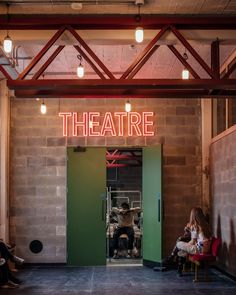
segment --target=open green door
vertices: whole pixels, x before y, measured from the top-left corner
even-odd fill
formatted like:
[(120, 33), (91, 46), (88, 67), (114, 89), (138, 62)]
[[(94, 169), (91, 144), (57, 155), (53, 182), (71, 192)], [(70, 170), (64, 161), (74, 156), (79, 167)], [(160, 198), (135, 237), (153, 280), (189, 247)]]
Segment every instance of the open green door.
[(106, 152), (105, 148), (68, 148), (67, 179), (67, 189), (68, 187), (67, 199), (67, 264), (75, 266), (104, 265), (106, 264), (106, 237), (105, 226), (106, 204), (106, 162), (105, 158)]
[(145, 265), (152, 266), (159, 265), (162, 259), (162, 146), (146, 147), (143, 148), (143, 193), (142, 191), (143, 199), (143, 264)]

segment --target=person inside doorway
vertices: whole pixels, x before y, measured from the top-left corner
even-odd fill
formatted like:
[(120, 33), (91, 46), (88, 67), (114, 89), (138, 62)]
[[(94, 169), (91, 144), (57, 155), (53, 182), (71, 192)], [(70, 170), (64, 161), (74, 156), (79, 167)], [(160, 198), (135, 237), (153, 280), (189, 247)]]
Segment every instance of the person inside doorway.
[(125, 202), (121, 204), (121, 208), (112, 208), (112, 212), (116, 214), (117, 216), (118, 225), (114, 232), (113, 237), (113, 242), (114, 254), (113, 258), (115, 259), (119, 258), (118, 252), (119, 244), (119, 238), (122, 234), (126, 234), (128, 238), (128, 249), (127, 253), (126, 258), (131, 258), (134, 244), (134, 231), (133, 227), (134, 223), (134, 216), (142, 211), (140, 207), (130, 208), (129, 204)]

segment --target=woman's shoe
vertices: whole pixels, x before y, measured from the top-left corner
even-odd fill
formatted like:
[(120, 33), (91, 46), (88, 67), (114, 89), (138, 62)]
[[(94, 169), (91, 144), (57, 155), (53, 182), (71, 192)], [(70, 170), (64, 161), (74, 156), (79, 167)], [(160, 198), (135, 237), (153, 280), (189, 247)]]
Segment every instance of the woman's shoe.
[(174, 264), (174, 257), (175, 259), (174, 255), (169, 255), (169, 256), (163, 259), (162, 261), (162, 265), (165, 266), (170, 266)]
[(21, 265), (22, 264), (24, 263), (24, 259), (21, 258), (17, 256), (13, 256), (13, 260), (12, 258), (13, 262), (14, 262)]
[(12, 289), (19, 288), (19, 284), (16, 284), (10, 281), (7, 282), (7, 283), (1, 286), (1, 288), (6, 289)]

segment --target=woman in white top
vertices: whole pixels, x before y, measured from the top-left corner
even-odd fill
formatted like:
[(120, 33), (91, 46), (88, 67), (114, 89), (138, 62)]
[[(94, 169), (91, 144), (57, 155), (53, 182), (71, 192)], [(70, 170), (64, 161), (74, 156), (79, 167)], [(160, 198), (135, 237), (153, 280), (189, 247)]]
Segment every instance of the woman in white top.
[(188, 253), (191, 254), (198, 254), (202, 253), (205, 254), (209, 252), (210, 248), (210, 235), (211, 237), (209, 225), (206, 220), (205, 216), (203, 213), (202, 209), (198, 207), (193, 207), (190, 214), (190, 219), (188, 225), (186, 225), (190, 228), (191, 234), (191, 240), (188, 242), (183, 242), (181, 241), (177, 242), (177, 247), (180, 251), (178, 253), (179, 258), (180, 256), (178, 267), (178, 272), (180, 276), (182, 273), (182, 268), (184, 261), (185, 260), (180, 258), (186, 257)]

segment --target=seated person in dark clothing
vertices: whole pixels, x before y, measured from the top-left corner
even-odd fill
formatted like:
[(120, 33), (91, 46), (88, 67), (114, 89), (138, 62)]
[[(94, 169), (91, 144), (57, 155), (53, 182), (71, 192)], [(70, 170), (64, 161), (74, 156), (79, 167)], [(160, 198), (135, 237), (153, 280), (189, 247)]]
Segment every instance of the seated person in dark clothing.
[[(179, 250), (176, 245), (175, 245), (171, 253), (171, 254), (161, 263), (165, 265), (172, 264), (174, 262), (176, 262), (177, 255)], [(189, 227), (188, 224), (187, 224), (184, 229), (184, 234), (178, 238), (176, 242), (181, 241), (185, 242), (189, 242), (191, 239), (191, 232)]]
[(8, 264), (8, 260), (15, 262), (19, 264), (21, 264), (25, 261), (23, 259), (16, 256), (11, 253), (8, 248), (6, 244), (2, 241), (0, 241), (0, 287), (3, 288), (15, 288), (19, 287), (19, 283), (21, 283), (21, 281), (14, 277), (9, 269)]
[(126, 234), (128, 237), (128, 253), (126, 257), (130, 258), (132, 253), (134, 240), (134, 231), (133, 227), (134, 221), (134, 215), (137, 213), (141, 212), (141, 208), (138, 207), (134, 208), (130, 208), (128, 203), (122, 203), (120, 209), (116, 208), (112, 208), (112, 212), (116, 214), (117, 216), (118, 221), (118, 225), (114, 232), (113, 236), (113, 240), (114, 254), (113, 258), (118, 258), (118, 248), (119, 238), (122, 234)]

